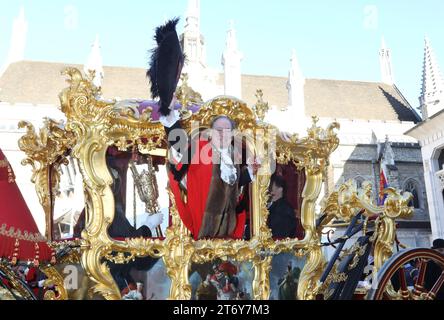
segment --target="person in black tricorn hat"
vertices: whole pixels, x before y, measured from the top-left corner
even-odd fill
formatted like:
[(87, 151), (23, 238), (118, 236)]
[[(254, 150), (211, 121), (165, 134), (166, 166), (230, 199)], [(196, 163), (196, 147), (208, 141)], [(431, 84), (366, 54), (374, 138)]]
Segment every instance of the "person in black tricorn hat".
[(241, 166), (236, 157), (241, 158), (242, 153), (234, 142), (234, 132), (236, 124), (225, 115), (215, 115), (211, 124), (211, 139), (199, 136), (191, 141), (181, 126), (181, 119), (179, 111), (175, 110), (176, 100), (174, 95), (185, 59), (175, 28), (178, 22), (176, 18), (157, 28), (155, 35), (157, 46), (152, 52), (150, 66), (147, 74), (151, 82), (151, 94), (153, 98), (159, 98), (159, 120), (164, 126), (168, 139), (170, 154), (170, 162), (168, 166), (168, 173), (170, 185), (180, 217), (185, 225), (191, 233), (195, 240), (206, 238), (224, 238), (241, 239), (245, 231), (246, 210), (237, 210), (239, 206), (239, 192), (241, 188), (251, 182), (258, 168), (255, 164), (249, 167)]
[[(425, 288), (430, 291), (444, 270), (444, 266), (440, 267), (437, 263), (433, 261), (429, 261), (427, 264), (424, 286)], [(432, 249), (444, 255), (444, 239), (439, 238), (434, 240), (431, 249)], [(436, 296), (435, 300), (444, 300), (444, 286), (441, 287)]]

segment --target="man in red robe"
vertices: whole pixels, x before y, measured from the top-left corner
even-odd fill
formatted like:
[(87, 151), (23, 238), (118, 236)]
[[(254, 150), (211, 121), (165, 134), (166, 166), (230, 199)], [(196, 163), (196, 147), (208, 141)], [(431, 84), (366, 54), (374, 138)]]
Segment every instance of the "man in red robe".
[[(172, 161), (169, 174), (170, 186), (174, 195), (179, 214), (186, 227), (190, 230), (195, 239), (212, 238), (228, 238), (241, 239), (244, 234), (246, 215), (245, 209), (240, 206), (240, 198), (243, 188), (253, 180), (256, 168), (242, 165), (242, 143), (235, 143), (233, 136), (235, 125), (231, 119), (225, 116), (218, 116), (211, 122), (211, 137), (207, 139), (201, 136), (185, 146), (185, 152), (179, 149), (185, 145), (179, 141), (171, 146)], [(160, 121), (164, 124), (171, 141), (177, 141), (173, 137), (184, 136), (181, 130), (177, 111), (173, 111), (172, 116), (161, 117)]]
[(156, 29), (155, 39), (158, 47), (153, 50), (150, 63), (150, 68), (147, 73), (151, 83), (151, 93), (153, 98), (159, 98), (159, 105), (160, 121), (164, 126), (167, 133), (170, 150), (174, 163), (170, 166), (169, 176), (170, 186), (174, 195), (180, 217), (195, 239), (210, 238), (242, 238), (245, 225), (245, 213), (238, 205), (240, 189), (251, 181), (254, 173), (254, 168), (242, 168), (238, 160), (242, 158), (242, 149), (234, 140), (235, 123), (226, 116), (215, 117), (211, 125), (212, 133), (210, 139), (199, 137), (190, 143), (180, 123), (179, 111), (174, 110), (175, 102), (174, 95), (180, 76), (185, 57), (182, 51), (175, 28), (179, 19), (174, 19)]

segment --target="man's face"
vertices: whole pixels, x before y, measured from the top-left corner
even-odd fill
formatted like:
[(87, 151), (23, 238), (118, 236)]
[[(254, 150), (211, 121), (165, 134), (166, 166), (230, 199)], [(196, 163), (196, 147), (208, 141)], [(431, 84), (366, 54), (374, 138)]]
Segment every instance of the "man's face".
[(225, 118), (221, 118), (214, 122), (212, 130), (212, 141), (215, 146), (223, 149), (228, 148), (231, 143), (233, 131), (232, 125), (230, 121)]
[(283, 188), (276, 186), (275, 182), (274, 184), (273, 182), (271, 189), (270, 196), (271, 194), (271, 201), (274, 202), (282, 198), (283, 194)]
[(444, 248), (436, 248), (435, 250), (444, 255)]

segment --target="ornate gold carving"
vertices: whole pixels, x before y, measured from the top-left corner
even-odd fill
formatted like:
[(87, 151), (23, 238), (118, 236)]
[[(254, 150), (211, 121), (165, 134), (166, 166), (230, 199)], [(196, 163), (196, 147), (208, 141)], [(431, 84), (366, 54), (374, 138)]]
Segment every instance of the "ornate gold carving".
[(269, 106), (267, 102), (264, 102), (263, 97), (263, 91), (260, 89), (258, 89), (255, 95), (257, 99), (257, 101), (254, 107), (253, 106), (253, 111), (254, 111), (258, 120), (262, 123), (264, 122), (265, 116), (266, 114), (269, 110)]
[(339, 145), (339, 140), (335, 131), (340, 128), (339, 123), (334, 122), (327, 127), (327, 129), (323, 129), (317, 125), (318, 118), (314, 116), (312, 126), (308, 129), (306, 137), (299, 139), (297, 135), (293, 135), (290, 140), (290, 142), (286, 141), (279, 137), (276, 144), (277, 162), (285, 164), (291, 162), (295, 164), (299, 168), (306, 170), (308, 174), (313, 175), (317, 174), (319, 171), (324, 177), (329, 163), (329, 158), (332, 152), (334, 152)]
[(169, 299), (172, 300), (187, 300), (191, 299), (191, 286), (189, 282), (189, 269), (194, 249), (190, 235), (179, 216), (175, 203), (174, 196), (169, 188), (168, 192), (171, 203), (170, 213), (172, 218), (172, 226), (166, 230), (165, 250), (163, 258), (167, 271), (167, 273), (171, 280), (171, 285)]
[[(169, 299), (191, 299), (191, 288), (188, 278), (191, 263), (205, 263), (218, 258), (252, 262), (254, 267), (253, 295), (255, 299), (266, 299), (270, 296), (269, 274), (271, 263), (271, 256), (283, 252), (290, 252), (299, 257), (305, 257), (306, 263), (299, 278), (298, 299), (314, 299), (320, 288), (318, 283), (325, 264), (320, 242), (322, 228), (334, 219), (348, 221), (363, 208), (365, 218), (378, 214), (375, 259), (378, 255), (378, 266), (387, 259), (388, 247), (392, 241), (394, 229), (393, 219), (407, 216), (411, 213), (407, 206), (408, 195), (387, 189), (388, 198), (384, 207), (377, 207), (371, 201), (371, 186), (358, 191), (353, 183), (345, 183), (326, 200), (322, 211), (328, 215), (317, 229), (315, 206), (325, 179), (330, 155), (340, 145), (335, 131), (340, 126), (335, 122), (326, 129), (319, 128), (315, 117), (306, 137), (300, 138), (295, 135), (284, 141), (277, 128), (263, 122), (266, 106), (262, 95), (258, 92), (259, 101), (254, 112), (243, 102), (234, 98), (218, 97), (203, 104), (196, 114), (181, 110), (189, 115), (182, 118), (182, 124), (190, 134), (194, 134), (193, 122), (198, 120), (200, 128), (208, 127), (213, 117), (223, 114), (233, 119), (238, 125), (239, 133), (247, 137), (247, 144), (253, 155), (261, 161), (261, 170), (251, 186), (252, 196), (253, 236), (250, 241), (230, 240), (193, 240), (180, 218), (170, 191), (172, 224), (166, 231), (165, 240), (153, 239), (127, 239), (119, 241), (110, 238), (106, 232), (114, 217), (114, 198), (110, 187), (112, 179), (106, 164), (105, 157), (108, 146), (114, 145), (124, 151), (136, 148), (143, 153), (149, 153), (164, 146), (165, 132), (161, 124), (150, 119), (151, 108), (140, 114), (132, 105), (101, 100), (98, 89), (75, 68), (67, 68), (63, 73), (69, 76), (69, 86), (60, 95), (61, 107), (67, 118), (65, 133), (71, 136), (73, 156), (79, 159), (81, 173), (83, 177), (87, 203), (86, 226), (82, 233), (81, 248), (81, 263), (90, 278), (95, 284), (91, 290), (109, 299), (120, 299), (120, 293), (103, 258), (118, 263), (128, 263), (137, 257), (150, 256), (164, 259), (168, 276), (172, 279)], [(304, 239), (289, 239), (274, 241), (267, 226), (268, 211), (266, 206), (273, 159), (273, 147), (276, 151), (276, 161), (284, 164), (292, 162), (301, 170), (305, 170), (306, 183), (302, 196), (301, 222), (305, 231)], [(185, 76), (177, 95), (185, 109), (192, 104), (201, 104), (201, 97), (189, 88)], [(328, 281), (344, 281), (343, 275), (333, 273)], [(36, 141), (35, 133), (30, 140)]]
[(64, 286), (64, 279), (62, 275), (51, 265), (49, 265), (40, 267), (41, 271), (46, 275), (48, 279), (44, 281), (44, 286), (47, 287), (54, 286), (57, 294), (52, 290), (47, 291), (44, 296), (44, 300), (68, 300), (68, 295), (67, 291)]
[[(142, 173), (139, 173), (135, 164), (132, 160), (130, 163), (130, 168), (133, 175), (134, 183), (138, 194), (141, 201), (145, 203), (145, 207), (146, 211), (151, 215), (159, 212), (158, 198), (159, 196), (158, 187), (154, 169), (151, 156), (147, 156), (147, 170), (143, 170)], [(157, 237), (163, 237), (163, 234), (159, 225), (156, 229)]]
[(59, 189), (60, 175), (60, 165), (67, 165), (68, 161), (66, 158), (67, 152), (75, 142), (73, 135), (65, 130), (61, 122), (57, 122), (49, 118), (45, 118), (44, 123), (44, 127), (40, 129), (39, 134), (36, 133), (34, 127), (31, 123), (24, 121), (19, 122), (18, 128), (26, 128), (26, 134), (18, 140), (19, 148), (28, 156), (22, 161), (22, 165), (31, 165), (33, 170), (31, 180), (35, 185), (36, 190), (40, 203), (45, 211), (46, 228), (45, 235), (48, 240), (52, 240), (52, 220), (54, 201)]
[[(222, 96), (220, 96), (204, 103), (200, 108), (198, 112), (191, 117), (182, 122), (186, 130), (191, 134), (192, 126), (191, 128), (192, 122), (198, 123), (200, 128), (208, 128), (213, 118), (220, 115), (226, 115), (236, 122), (238, 130), (243, 133), (249, 132), (253, 135), (253, 130), (258, 128), (253, 111), (242, 101), (234, 98), (229, 98)], [(262, 128), (266, 130), (266, 127)]]
[(181, 85), (177, 88), (176, 92), (176, 96), (181, 105), (181, 113), (183, 118), (191, 116), (191, 112), (187, 109), (194, 105), (202, 105), (203, 101), (201, 95), (197, 92), (192, 89), (188, 84), (188, 75), (184, 73), (181, 76)]
[[(124, 241), (116, 241), (108, 237), (106, 231), (113, 218), (114, 207), (113, 198), (110, 188), (111, 178), (105, 164), (105, 154), (107, 146), (113, 144), (118, 146), (120, 150), (127, 150), (137, 145), (140, 151), (148, 152), (159, 146), (165, 137), (162, 125), (144, 118), (142, 123), (131, 110), (120, 104), (118, 110), (112, 102), (97, 101), (97, 89), (75, 69), (68, 68), (64, 73), (70, 76), (70, 86), (60, 94), (62, 110), (68, 118), (67, 129), (77, 137), (73, 155), (79, 159), (90, 210), (87, 215), (86, 229), (82, 234), (82, 263), (91, 279), (98, 283), (93, 289), (109, 299), (119, 299), (120, 295), (106, 265), (100, 262), (103, 256), (115, 262), (125, 263), (139, 256), (163, 257), (168, 273), (172, 280), (170, 299), (190, 299), (191, 290), (188, 280), (188, 270), (190, 262), (201, 263), (218, 258), (232, 258), (238, 261), (253, 261), (255, 267), (254, 298), (267, 298), (269, 294), (268, 275), (271, 257), (258, 259), (258, 253), (264, 249), (276, 252), (293, 252), (307, 255), (307, 262), (299, 281), (299, 298), (313, 298), (310, 292), (322, 272), (321, 268), (324, 262), (315, 226), (315, 202), (319, 195), (323, 178), (324, 168), (330, 154), (337, 146), (337, 138), (333, 131), (337, 124), (324, 131), (314, 125), (310, 130), (308, 138), (297, 140), (295, 135), (290, 142), (278, 141), (278, 155), (293, 161), (306, 170), (307, 184), (303, 194), (302, 221), (306, 231), (305, 240), (289, 239), (276, 243), (271, 240), (271, 233), (266, 224), (268, 212), (266, 206), (271, 164), (270, 149), (276, 142), (277, 129), (272, 126), (256, 122), (256, 115), (242, 101), (225, 97), (218, 97), (202, 105), (198, 112), (189, 118), (182, 120), (184, 127), (191, 133), (191, 121), (198, 121), (201, 127), (208, 127), (213, 117), (222, 114), (229, 116), (237, 123), (240, 132), (247, 135), (247, 144), (261, 161), (262, 169), (252, 186), (254, 223), (253, 228), (254, 237), (250, 242), (229, 240), (210, 240), (193, 241), (180, 219), (174, 205), (171, 209), (172, 224), (167, 231), (165, 241), (146, 239), (128, 239)], [(191, 92), (184, 80), (178, 95), (184, 106), (202, 101)], [(256, 107), (257, 116), (261, 119), (263, 108)]]
[(348, 270), (350, 270), (354, 269), (357, 265), (359, 261), (360, 257), (362, 257), (364, 254), (366, 250), (367, 246), (367, 244), (363, 246), (360, 246), (359, 243), (355, 243), (355, 245), (351, 248), (353, 248), (349, 254), (353, 254), (353, 260), (351, 264), (349, 265)]
[(329, 299), (334, 292), (334, 289), (330, 289), (331, 284), (333, 283), (337, 283), (346, 281), (348, 277), (345, 272), (339, 272), (339, 261), (340, 260), (336, 261), (333, 267), (331, 272), (330, 272), (325, 280), (322, 284), (318, 284), (312, 288), (313, 290), (312, 294), (315, 296), (320, 295), (322, 295), (324, 300), (325, 300)]
[(258, 256), (253, 259), (253, 265), (255, 270), (255, 274), (252, 286), (253, 290), (253, 295), (254, 293), (253, 299), (258, 300), (268, 300), (270, 295), (270, 286), (269, 275), (271, 268), (272, 257), (268, 257), (262, 258)]
[[(322, 211), (327, 215), (323, 222), (318, 228), (319, 233), (324, 226), (334, 219), (348, 221), (361, 211), (365, 218), (376, 218), (375, 222), (374, 233), (370, 241), (374, 242), (374, 268), (373, 272), (377, 272), (388, 259), (392, 256), (396, 233), (396, 227), (395, 220), (399, 218), (408, 218), (412, 216), (414, 210), (408, 204), (412, 197), (412, 193), (399, 191), (392, 188), (387, 188), (383, 192), (387, 197), (383, 206), (376, 206), (371, 198), (372, 190), (370, 182), (363, 183), (362, 190), (357, 190), (355, 181), (349, 180), (341, 186), (327, 198), (324, 203)], [(388, 289), (392, 296), (397, 295), (394, 291), (392, 292)]]
[(392, 188), (388, 188), (383, 191), (388, 196), (387, 197), (384, 203), (383, 212), (376, 221), (376, 225), (375, 227), (377, 236), (375, 244), (374, 255), (375, 260), (374, 265), (374, 272), (377, 272), (388, 259), (392, 257), (396, 234), (396, 228), (395, 219), (404, 218), (402, 219), (409, 218), (413, 215), (414, 209), (413, 207), (409, 207), (409, 203), (413, 196), (410, 192), (401, 192)]

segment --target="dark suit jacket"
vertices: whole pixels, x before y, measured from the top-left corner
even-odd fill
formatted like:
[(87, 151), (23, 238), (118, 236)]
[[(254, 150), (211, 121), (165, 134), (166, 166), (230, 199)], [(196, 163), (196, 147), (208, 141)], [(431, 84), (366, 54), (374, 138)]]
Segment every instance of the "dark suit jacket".
[(273, 238), (284, 238), (288, 237), (292, 238), (296, 237), (297, 226), (297, 222), (296, 215), (293, 208), (291, 206), (284, 198), (282, 198), (272, 203), (272, 204), (269, 208), (268, 227), (271, 229)]

